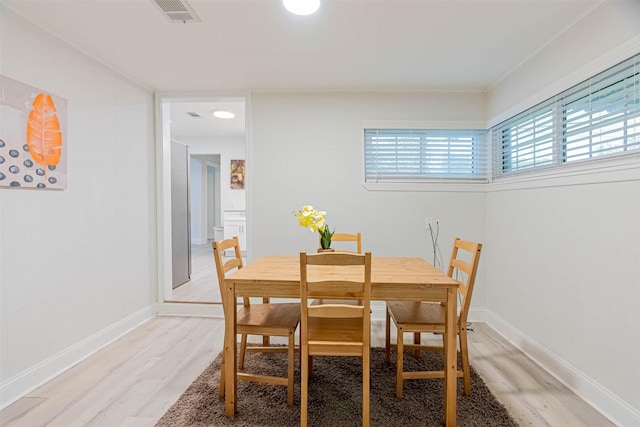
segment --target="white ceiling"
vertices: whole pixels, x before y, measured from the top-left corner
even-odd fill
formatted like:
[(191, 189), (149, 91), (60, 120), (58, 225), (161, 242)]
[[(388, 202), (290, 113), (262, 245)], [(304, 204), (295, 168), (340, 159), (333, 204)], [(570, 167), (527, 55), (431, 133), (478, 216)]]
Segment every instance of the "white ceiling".
[[(210, 137), (241, 136), (245, 136), (245, 103), (243, 99), (236, 101), (172, 101), (170, 104), (171, 137), (180, 140), (184, 137)], [(216, 110), (223, 110), (231, 112), (236, 116), (232, 119), (218, 119), (211, 114)], [(195, 118), (193, 113), (199, 115)]]
[(251, 91), (300, 90), (487, 90), (516, 69), (533, 54), (546, 45), (603, 0), (322, 0), (320, 12), (307, 17), (292, 15), (284, 9), (280, 0), (187, 0), (201, 22), (171, 24), (151, 0), (0, 0), (3, 4), (97, 60), (153, 91), (166, 92), (247, 93)]

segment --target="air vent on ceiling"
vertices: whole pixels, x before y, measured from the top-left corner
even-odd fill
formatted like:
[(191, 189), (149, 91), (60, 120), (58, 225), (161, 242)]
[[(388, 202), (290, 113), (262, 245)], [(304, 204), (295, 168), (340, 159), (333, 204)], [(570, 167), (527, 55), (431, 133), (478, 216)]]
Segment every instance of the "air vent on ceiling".
[(190, 116), (195, 118), (199, 118), (201, 117), (198, 113), (194, 112), (187, 112), (186, 114)]
[(153, 0), (153, 2), (162, 12), (170, 22), (179, 23), (196, 22), (200, 22), (200, 20), (193, 10), (185, 0)]

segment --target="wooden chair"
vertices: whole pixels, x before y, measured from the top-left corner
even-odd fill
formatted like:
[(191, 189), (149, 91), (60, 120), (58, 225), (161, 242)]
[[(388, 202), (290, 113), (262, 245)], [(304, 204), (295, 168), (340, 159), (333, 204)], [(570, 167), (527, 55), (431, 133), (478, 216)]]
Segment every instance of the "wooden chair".
[[(339, 252), (314, 254), (308, 255), (302, 251), (300, 259), (301, 301), (301, 327), (300, 336), (301, 358), (301, 427), (307, 426), (308, 404), (308, 383), (312, 356), (362, 356), (362, 389), (363, 393), (362, 412), (363, 426), (370, 426), (370, 309), (371, 287), (371, 253), (357, 254)], [(310, 298), (329, 299), (357, 298), (362, 301), (362, 305), (332, 304), (309, 305)], [(341, 279), (334, 266), (338, 266), (346, 271), (357, 269), (357, 273), (352, 277)], [(331, 276), (323, 276), (321, 272), (331, 266)]]
[[(294, 370), (295, 332), (300, 320), (300, 304), (296, 303), (276, 304), (269, 304), (269, 299), (263, 299), (263, 304), (251, 304), (249, 298), (245, 297), (243, 301), (243, 306), (237, 311), (237, 333), (241, 335), (241, 344), (238, 367), (235, 369), (244, 369), (245, 352), (288, 352), (288, 361), (287, 377), (278, 377), (238, 372), (237, 376), (238, 380), (250, 381), (278, 385), (283, 385), (287, 387), (287, 403), (292, 406), (294, 395)], [(224, 291), (224, 278), (230, 271), (243, 268), (243, 264), (238, 237), (212, 243), (213, 251), (221, 294)], [(283, 336), (289, 338), (287, 347), (269, 345), (269, 336)], [(263, 335), (263, 346), (247, 346), (247, 335)], [(224, 387), (225, 383), (224, 372), (224, 357), (221, 370), (220, 387), (220, 397), (224, 397)], [(232, 249), (234, 254), (233, 258), (224, 262), (223, 257), (224, 250)], [(224, 307), (225, 314), (230, 309), (236, 309)]]
[[(359, 232), (354, 234), (342, 233), (335, 233), (332, 237), (332, 242), (356, 242), (356, 251), (349, 251), (341, 249), (338, 251), (343, 252), (353, 252), (358, 254), (362, 254), (361, 233)], [(318, 249), (321, 249), (321, 239), (319, 235)]]
[[(390, 362), (390, 347), (396, 347), (396, 397), (402, 398), (404, 380), (428, 378), (444, 378), (444, 371), (427, 371), (403, 372), (403, 349), (413, 349), (418, 357), (421, 350), (431, 350), (444, 351), (445, 308), (443, 304), (420, 302), (391, 302), (387, 301), (385, 361)], [(467, 319), (477, 270), (482, 247), (481, 243), (476, 243), (455, 238), (447, 274), (451, 277), (457, 279), (454, 274), (464, 273), (466, 280), (460, 282), (458, 293), (461, 303), (460, 310), (457, 321), (457, 333), (459, 340), (462, 363), (462, 371), (458, 370), (457, 375), (464, 378), (464, 388), (465, 394), (469, 395), (471, 390), (470, 372), (467, 339)], [(420, 344), (420, 335), (423, 331), (442, 335), (443, 346), (430, 346)], [(397, 342), (394, 346), (390, 341), (390, 322), (392, 318), (397, 327)], [(414, 332), (414, 343), (404, 345), (404, 332)], [(460, 258), (461, 252), (467, 252), (468, 261)]]
[[(332, 238), (332, 242), (355, 242), (356, 247), (356, 251), (350, 251), (343, 249), (336, 249), (336, 251), (341, 252), (355, 253), (362, 254), (361, 234), (360, 232), (352, 234), (346, 233), (334, 233)], [(362, 301), (348, 300), (315, 300), (312, 304), (324, 303), (327, 304), (362, 304)], [(321, 249), (321, 239), (319, 235), (318, 249)]]

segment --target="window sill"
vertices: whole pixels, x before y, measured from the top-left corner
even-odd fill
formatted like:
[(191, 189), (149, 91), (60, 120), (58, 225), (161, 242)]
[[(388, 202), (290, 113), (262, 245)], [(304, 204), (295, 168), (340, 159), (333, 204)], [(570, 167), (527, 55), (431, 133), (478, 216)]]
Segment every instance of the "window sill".
[(553, 187), (615, 182), (640, 180), (640, 155), (631, 155), (623, 158), (593, 161), (572, 165), (567, 165), (557, 168), (528, 172), (513, 176), (499, 177), (488, 185), (489, 191), (502, 191), (519, 189)]
[(368, 191), (397, 192), (486, 192), (488, 184), (484, 182), (471, 182), (467, 181), (463, 182), (428, 182), (396, 182), (374, 183), (366, 182), (361, 185)]
[(363, 188), (368, 191), (387, 192), (466, 192), (470, 193), (502, 191), (537, 188), (569, 186), (628, 181), (640, 181), (640, 154), (622, 158), (590, 162), (537, 171), (528, 172), (513, 176), (500, 177), (489, 183), (477, 181), (443, 181), (406, 182), (362, 183)]

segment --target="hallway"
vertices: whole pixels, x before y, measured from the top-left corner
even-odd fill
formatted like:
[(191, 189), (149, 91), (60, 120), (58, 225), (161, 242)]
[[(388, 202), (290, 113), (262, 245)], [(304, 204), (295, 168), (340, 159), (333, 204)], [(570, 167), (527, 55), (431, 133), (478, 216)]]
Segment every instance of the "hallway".
[(191, 259), (192, 265), (191, 280), (184, 284), (174, 289), (172, 297), (169, 301), (174, 302), (192, 302), (221, 303), (221, 299), (219, 289), (216, 271), (212, 250), (211, 240), (206, 244), (191, 244)]

